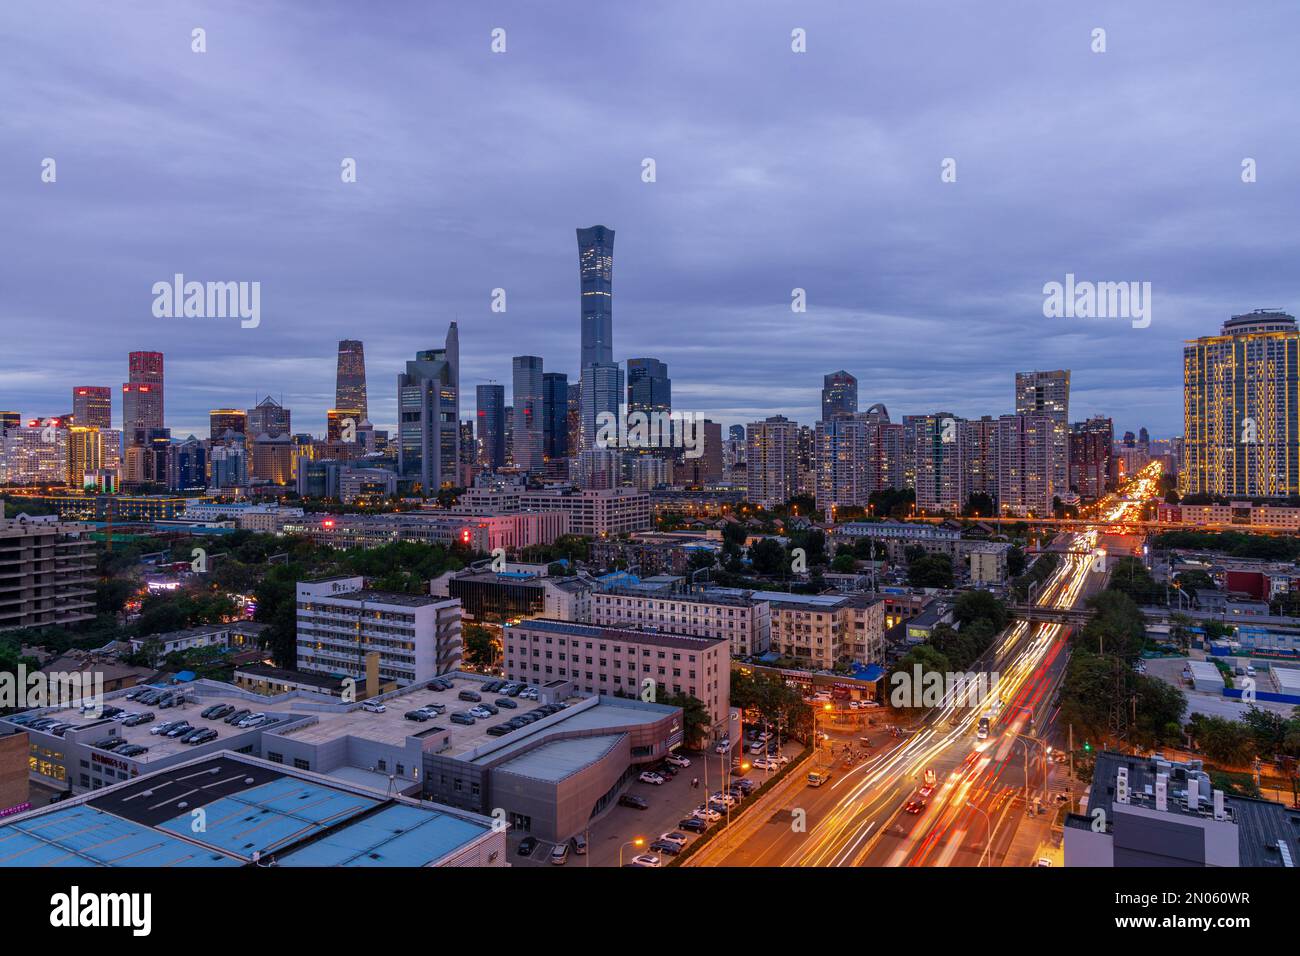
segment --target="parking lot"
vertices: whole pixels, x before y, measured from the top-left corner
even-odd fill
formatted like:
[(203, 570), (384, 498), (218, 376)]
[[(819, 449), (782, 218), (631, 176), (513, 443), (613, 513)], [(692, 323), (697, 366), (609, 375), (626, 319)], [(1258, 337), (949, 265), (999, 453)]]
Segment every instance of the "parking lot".
[[(566, 866), (619, 866), (622, 847), (622, 863), (627, 864), (638, 854), (653, 852), (649, 847), (661, 834), (678, 830), (678, 823), (704, 802), (706, 795), (725, 789), (724, 784), (746, 779), (753, 781), (755, 789), (779, 771), (753, 769), (728, 775), (733, 757), (749, 763), (757, 757), (737, 747), (728, 755), (681, 752), (691, 763), (691, 767), (679, 769), (675, 777), (667, 777), (664, 784), (656, 785), (633, 779), (622, 793), (640, 796), (649, 804), (644, 810), (613, 804), (592, 822), (587, 832), (588, 853), (584, 855), (570, 854)], [(540, 842), (530, 857), (519, 857), (516, 851), (524, 833), (512, 833), (510, 840), (510, 864), (550, 866), (549, 855), (554, 844)], [(780, 752), (792, 759), (803, 747), (795, 742), (783, 744)], [(752, 798), (745, 798), (732, 808), (732, 814), (741, 813)], [(688, 845), (696, 841), (701, 834), (688, 832)], [(628, 845), (638, 837), (645, 841), (642, 847)], [(664, 866), (672, 857), (657, 851)], [(692, 781), (698, 778), (698, 787), (692, 787)]]

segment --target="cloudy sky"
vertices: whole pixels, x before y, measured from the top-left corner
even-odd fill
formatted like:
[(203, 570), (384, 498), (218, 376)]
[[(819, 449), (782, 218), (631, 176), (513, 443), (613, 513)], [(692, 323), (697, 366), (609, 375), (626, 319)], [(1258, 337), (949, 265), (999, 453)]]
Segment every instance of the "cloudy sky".
[[(1288, 3), (998, 1), (660, 0), (654, 4), (288, 0), (3, 0), (0, 25), (0, 405), (33, 417), (69, 411), (74, 384), (121, 385), (130, 349), (166, 352), (168, 422), (176, 435), (207, 434), (207, 410), (282, 395), (298, 430), (323, 431), (339, 337), (365, 340), (373, 421), (392, 425), (396, 374), (417, 349), (440, 346), (449, 320), (461, 327), (463, 418), (471, 415), (474, 384), (509, 380), (512, 354), (543, 355), (547, 370), (577, 373), (579, 322), (575, 227), (602, 223), (615, 229), (614, 355), (657, 357), (669, 364), (676, 407), (736, 423), (775, 413), (815, 421), (822, 374), (843, 367), (858, 375), (862, 407), (881, 400), (893, 413), (1006, 414), (1016, 369), (1072, 368), (1072, 417), (1109, 413), (1120, 431), (1147, 425), (1155, 436), (1181, 433), (1181, 340), (1214, 331), (1227, 315), (1260, 307), (1299, 308), (1294, 42), (1300, 14)], [(247, 330), (231, 319), (154, 317), (152, 285), (178, 272), (193, 280), (261, 282), (261, 326)], [(1152, 283), (1152, 322), (1144, 329), (1123, 318), (1044, 318), (1042, 285), (1070, 273), (1082, 280)], [(342, 183), (343, 158), (356, 159), (357, 183)], [(1255, 159), (1258, 182), (1242, 183), (1242, 159)], [(807, 312), (790, 310), (793, 288), (806, 289)], [(507, 290), (507, 312), (490, 311), (496, 287)], [(806, 53), (791, 51), (793, 29), (806, 30)], [(956, 160), (956, 183), (940, 180), (944, 159)], [(192, 52), (193, 29), (206, 30), (206, 53)], [(505, 29), (505, 53), (491, 51), (493, 28)], [(56, 182), (41, 182), (44, 159), (55, 159)], [(655, 160), (656, 182), (642, 182), (643, 159)], [(1105, 53), (1093, 52), (1095, 27), (1105, 29)]]

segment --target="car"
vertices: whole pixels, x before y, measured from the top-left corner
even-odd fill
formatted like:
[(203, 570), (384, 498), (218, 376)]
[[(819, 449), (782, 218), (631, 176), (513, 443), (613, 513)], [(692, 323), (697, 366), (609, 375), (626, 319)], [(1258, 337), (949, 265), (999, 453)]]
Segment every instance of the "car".
[(683, 847), (677, 844), (660, 839), (650, 844), (649, 849), (657, 852), (666, 854), (670, 856), (674, 856), (682, 852)]
[(405, 719), (418, 722), (425, 722), (430, 719), (430, 715), (425, 710), (419, 709), (409, 711), (404, 714)]
[(779, 770), (781, 765), (777, 760), (771, 757), (761, 757), (752, 761), (752, 766), (756, 769), (771, 771)]
[(188, 744), (192, 743), (204, 730), (201, 728), (195, 728), (181, 735), (179, 739), (181, 743)]
[(477, 705), (477, 706), (485, 711), (492, 716), (498, 715), (500, 713), (500, 709), (493, 704), (485, 701)]
[(219, 734), (215, 729), (207, 728), (200, 731), (199, 734), (189, 742), (195, 745), (200, 745), (209, 742), (218, 738)]
[(139, 756), (147, 752), (149, 748), (143, 746), (132, 744), (119, 748), (115, 751), (119, 756), (128, 757), (134, 757)]
[(757, 788), (757, 784), (753, 780), (745, 779), (740, 779), (732, 785), (742, 791), (747, 797), (753, 790)]
[(517, 702), (507, 697), (505, 697), (496, 699), (495, 704), (497, 707), (509, 709), (513, 710), (518, 708)]
[(669, 842), (674, 844), (680, 848), (685, 847), (689, 839), (686, 833), (675, 831), (669, 831), (660, 835), (659, 840)]
[(505, 690), (506, 695), (512, 698), (520, 696), (525, 688), (521, 685), (512, 685), (509, 689)]
[(734, 806), (738, 801), (733, 795), (720, 791), (712, 794), (710, 798), (711, 801), (722, 804), (728, 807)]
[(638, 778), (640, 782), (658, 786), (663, 785), (666, 781), (664, 777), (657, 773), (652, 771), (645, 771), (640, 774)]
[(455, 724), (466, 726), (471, 726), (476, 722), (474, 716), (466, 712), (452, 712), (448, 719)]
[(426, 686), (426, 689), (433, 691), (444, 691), (451, 688), (447, 682), (440, 678), (436, 678), (429, 681)]
[(633, 858), (630, 865), (638, 867), (661, 867), (661, 858), (653, 854), (641, 854)]
[(723, 813), (702, 805), (692, 810), (692, 815), (698, 818), (711, 822), (715, 822), (722, 819)]
[(114, 736), (110, 736), (101, 739), (90, 744), (91, 748), (102, 749), (110, 749), (119, 745), (124, 741), (121, 737)]
[(150, 735), (160, 735), (164, 734), (175, 726), (181, 722), (179, 721), (168, 721), (159, 724), (150, 730)]
[(510, 733), (515, 729), (505, 724), (498, 724), (487, 728), (486, 732), (488, 736), (499, 737)]
[(205, 719), (212, 719), (218, 710), (220, 710), (223, 705), (219, 704), (213, 704), (201, 712), (200, 716)]
[(215, 713), (212, 718), (214, 720), (223, 720), (236, 710), (235, 706), (227, 704), (221, 706)]
[(440, 716), (448, 711), (446, 705), (438, 702), (433, 702), (419, 708), (432, 716)]
[(1050, 858), (1042, 857), (1037, 859), (1034, 865), (1036, 867), (1050, 867), (1054, 864)]
[(750, 745), (749, 749), (750, 753), (755, 755), (764, 754), (767, 748), (765, 742), (757, 741)]
[(165, 694), (158, 701), (157, 706), (161, 709), (167, 709), (177, 705), (179, 702), (177, 698), (170, 694)]
[(631, 794), (624, 794), (619, 797), (618, 805), (640, 810), (647, 810), (649, 805), (645, 799), (637, 795)]
[(125, 699), (133, 701), (147, 692), (145, 688), (137, 688), (125, 694)]
[(714, 754), (724, 754), (731, 753), (731, 741), (724, 736), (713, 749)]
[(831, 779), (831, 771), (827, 768), (826, 770), (810, 772), (807, 776), (807, 782), (810, 787), (818, 788), (822, 786)]
[(679, 821), (677, 825), (678, 829), (695, 832), (703, 832), (707, 829), (708, 825), (704, 820), (696, 817), (690, 817)]
[(691, 762), (689, 758), (684, 757), (677, 754), (669, 754), (665, 759), (666, 762), (680, 768), (686, 768), (691, 766)]
[(788, 756), (779, 752), (769, 752), (766, 759), (776, 761), (777, 764), (783, 766), (789, 763), (791, 758)]
[(224, 723), (234, 725), (252, 712), (247, 709), (238, 709), (223, 718)]
[(765, 743), (772, 739), (773, 739), (773, 734), (768, 731), (763, 731), (756, 736), (755, 740)]
[(477, 705), (469, 709), (468, 713), (477, 718), (484, 719), (491, 716), (490, 712), (480, 705)]
[(648, 768), (652, 771), (668, 779), (675, 778), (680, 770), (667, 762), (663, 762)]
[(372, 713), (386, 713), (386, 707), (383, 703), (368, 700), (362, 703), (362, 708), (365, 712)]
[(549, 856), (550, 863), (554, 865), (563, 865), (567, 862), (570, 850), (569, 844), (566, 842), (555, 845)]
[(170, 738), (177, 738), (187, 733), (194, 728), (186, 721), (180, 721), (178, 724), (165, 731), (163, 736)]
[(926, 800), (915, 799), (905, 804), (904, 811), (912, 815), (918, 815), (926, 808), (927, 804)]
[(237, 727), (246, 729), (255, 727), (267, 720), (267, 715), (259, 712), (248, 715), (236, 724)]
[(477, 692), (469, 690), (464, 690), (458, 693), (458, 699), (462, 701), (476, 703), (481, 702), (482, 696)]
[(583, 834), (579, 834), (572, 837), (569, 842), (573, 852), (578, 855), (586, 855), (588, 848), (587, 837)]
[(921, 798), (928, 798), (933, 792), (934, 787), (927, 785), (918, 790), (918, 796)]
[(879, 702), (874, 700), (866, 700), (860, 702), (862, 708), (878, 708), (881, 706)]
[(525, 836), (520, 842), (517, 848), (517, 855), (525, 857), (531, 856), (539, 841), (533, 836)]

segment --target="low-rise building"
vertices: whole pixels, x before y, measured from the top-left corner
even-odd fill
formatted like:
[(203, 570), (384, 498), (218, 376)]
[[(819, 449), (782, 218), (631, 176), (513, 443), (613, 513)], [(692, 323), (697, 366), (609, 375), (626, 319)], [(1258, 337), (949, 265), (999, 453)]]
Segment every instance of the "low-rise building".
[(588, 580), (574, 576), (548, 576), (509, 571), (501, 572), (468, 570), (447, 572), (430, 582), (430, 593), (436, 596), (460, 600), (466, 618), (497, 623), (521, 618), (542, 617), (566, 621), (587, 622), (591, 620), (591, 598), (593, 586)]
[(671, 694), (687, 694), (703, 702), (713, 724), (726, 719), (730, 689), (729, 645), (725, 639), (692, 636), (626, 627), (610, 627), (534, 618), (503, 628), (504, 671), (509, 679), (540, 683), (567, 679), (578, 693), (641, 698), (653, 687), (656, 700)]
[(405, 684), (422, 682), (458, 666), (462, 653), (460, 600), (368, 590), (359, 576), (298, 582), (297, 589), (297, 665), (300, 670), (364, 679), (367, 653), (375, 650), (379, 656), (379, 680)]
[(569, 533), (595, 538), (608, 537), (648, 530), (652, 526), (650, 496), (648, 492), (627, 488), (607, 489), (526, 490), (520, 494), (521, 508), (536, 511), (559, 511), (569, 515)]
[(656, 594), (624, 586), (595, 592), (591, 597), (591, 623), (608, 627), (627, 626), (656, 629), (671, 633), (724, 640), (734, 656), (748, 656), (766, 653), (771, 641), (771, 607), (767, 601), (753, 598), (752, 592), (725, 594), (714, 591)]

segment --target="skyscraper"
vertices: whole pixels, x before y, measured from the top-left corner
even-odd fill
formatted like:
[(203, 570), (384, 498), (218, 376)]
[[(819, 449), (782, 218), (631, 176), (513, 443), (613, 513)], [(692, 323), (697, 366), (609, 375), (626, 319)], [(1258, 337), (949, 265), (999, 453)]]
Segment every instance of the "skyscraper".
[(962, 444), (963, 471), (965, 487), (964, 495), (967, 499), (976, 494), (987, 496), (996, 508), (999, 490), (998, 485), (998, 420), (987, 415), (975, 420), (967, 420), (960, 424), (963, 433)]
[(362, 342), (358, 340), (341, 340), (338, 344), (335, 409), (354, 409), (360, 412), (360, 420), (368, 420), (368, 411), (364, 351)]
[(504, 386), (499, 384), (483, 384), (476, 387), (476, 423), (479, 454), (478, 466), (495, 471), (506, 464), (505, 431), (506, 433)]
[(209, 412), (210, 420), (210, 441), (214, 442), (225, 440), (228, 433), (236, 435), (242, 440), (247, 435), (248, 427), (248, 413), (240, 409), (214, 409)]
[(613, 364), (612, 337), (612, 269), (615, 232), (601, 225), (576, 229), (579, 256), (581, 332), (580, 374), (591, 364)]
[(961, 422), (950, 412), (938, 412), (921, 417), (917, 425), (915, 490), (917, 511), (930, 513), (939, 512), (959, 514), (965, 503)]
[(1066, 370), (1016, 372), (1016, 413), (1020, 415), (1047, 415), (1055, 423), (1048, 433), (1049, 478), (1054, 496), (1065, 493), (1069, 485), (1069, 410), (1070, 372)]
[(824, 376), (821, 396), (822, 420), (828, 421), (840, 415), (856, 414), (858, 410), (858, 380), (845, 370), (840, 370)]
[(596, 439), (602, 414), (606, 413), (618, 417), (624, 389), (624, 375), (621, 366), (611, 363), (601, 363), (585, 366), (582, 370), (581, 394), (583, 450), (596, 447)]
[(111, 391), (109, 387), (93, 386), (81, 386), (73, 388), (73, 415), (76, 425), (106, 430), (112, 428), (112, 410)]
[(247, 411), (247, 433), (253, 441), (264, 435), (273, 438), (291, 435), (291, 411), (283, 406), (268, 395), (253, 408)]
[(398, 471), (401, 476), (418, 482), (425, 496), (432, 496), (441, 488), (456, 481), (459, 457), (459, 403), (458, 398), (459, 362), (457, 323), (451, 322), (443, 348), (419, 351), (414, 360), (406, 362), (406, 370), (398, 375)]
[(747, 468), (748, 480), (747, 497), (749, 501), (767, 508), (785, 504), (796, 492), (798, 485), (798, 457), (799, 425), (783, 416), (772, 416), (763, 421), (747, 425)]
[(512, 404), (514, 412), (513, 445), (514, 467), (531, 472), (539, 472), (542, 466), (543, 426), (543, 358), (536, 356), (515, 356), (512, 360)]
[(164, 358), (161, 352), (136, 351), (129, 354), (129, 379), (123, 386), (123, 427), (126, 445), (134, 447), (142, 447), (147, 443), (150, 430), (164, 428)]
[(627, 405), (629, 412), (639, 411), (649, 414), (657, 412), (666, 413), (672, 412), (671, 385), (666, 364), (654, 358), (631, 358), (626, 361)]
[(1101, 416), (1095, 416), (1085, 421), (1072, 424), (1070, 439), (1070, 487), (1085, 499), (1097, 499), (1112, 488), (1113, 426), (1111, 419)]
[(1220, 334), (1188, 341), (1184, 347), (1184, 451), (1179, 490), (1183, 493), (1242, 497), (1280, 497), (1300, 494), (1300, 341), (1295, 317), (1275, 310), (1261, 310), (1232, 317), (1223, 324)]
[(1056, 421), (1052, 416), (1044, 414), (1004, 415), (999, 418), (998, 441), (999, 463), (998, 471), (999, 485), (998, 501), (1000, 513), (1007, 515), (1044, 517), (1052, 514), (1053, 498), (1061, 492), (1052, 482), (1052, 459)]
[(548, 372), (543, 374), (543, 458), (548, 464), (559, 463), (569, 456), (568, 431), (568, 395), (569, 391), (568, 376), (563, 373)]

